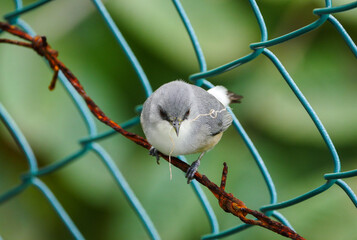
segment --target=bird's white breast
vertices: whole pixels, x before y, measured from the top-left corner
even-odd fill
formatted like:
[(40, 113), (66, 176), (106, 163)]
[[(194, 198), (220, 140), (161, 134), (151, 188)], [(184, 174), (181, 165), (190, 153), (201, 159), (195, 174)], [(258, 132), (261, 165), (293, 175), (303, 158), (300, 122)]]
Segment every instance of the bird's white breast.
[(156, 149), (165, 154), (174, 156), (190, 154), (197, 152), (197, 147), (195, 142), (195, 138), (192, 134), (191, 129), (191, 123), (188, 121), (183, 121), (180, 128), (178, 137), (174, 129), (171, 124), (166, 121), (159, 121), (146, 135), (150, 144), (152, 144)]

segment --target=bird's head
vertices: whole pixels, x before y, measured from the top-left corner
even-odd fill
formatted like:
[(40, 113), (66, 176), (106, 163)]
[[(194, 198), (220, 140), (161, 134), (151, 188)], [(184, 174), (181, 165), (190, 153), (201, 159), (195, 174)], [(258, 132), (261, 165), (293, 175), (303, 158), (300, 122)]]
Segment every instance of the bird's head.
[(163, 106), (159, 105), (158, 108), (158, 113), (161, 119), (170, 123), (173, 127), (177, 135), (178, 136), (179, 136), (179, 132), (181, 125), (183, 121), (187, 120), (190, 114), (190, 107), (189, 105), (179, 104), (180, 105), (174, 104), (166, 104)]
[(188, 84), (181, 81), (173, 81), (162, 86), (154, 92), (151, 98), (151, 108), (150, 110), (153, 121), (166, 121), (173, 127), (175, 131), (177, 136), (179, 136), (181, 124), (186, 121), (192, 114), (194, 103), (195, 96), (193, 92), (192, 87)]

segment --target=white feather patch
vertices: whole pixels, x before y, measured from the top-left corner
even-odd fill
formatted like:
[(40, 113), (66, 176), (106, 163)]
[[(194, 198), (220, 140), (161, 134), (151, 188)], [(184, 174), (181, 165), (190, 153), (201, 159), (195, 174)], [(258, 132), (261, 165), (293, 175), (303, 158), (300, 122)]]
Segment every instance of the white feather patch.
[(226, 107), (227, 107), (230, 102), (230, 100), (227, 94), (227, 92), (228, 92), (226, 88), (222, 86), (216, 86), (206, 91), (215, 97)]

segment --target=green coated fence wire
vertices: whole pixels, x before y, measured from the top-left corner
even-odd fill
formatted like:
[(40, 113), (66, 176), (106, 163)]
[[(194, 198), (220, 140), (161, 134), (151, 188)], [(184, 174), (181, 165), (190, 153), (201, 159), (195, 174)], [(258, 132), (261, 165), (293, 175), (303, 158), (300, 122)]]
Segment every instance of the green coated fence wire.
[[(229, 110), (233, 117), (233, 125), (243, 140), (253, 157), (265, 181), (270, 197), (268, 205), (262, 206), (260, 210), (273, 217), (287, 226), (292, 227), (286, 218), (276, 210), (292, 206), (313, 197), (327, 190), (335, 184), (343, 190), (357, 208), (357, 198), (353, 191), (342, 179), (357, 176), (357, 170), (341, 172), (340, 159), (333, 143), (319, 118), (303, 94), (278, 58), (267, 48), (304, 35), (325, 24), (329, 21), (346, 43), (353, 54), (357, 58), (357, 46), (333, 14), (357, 9), (357, 1), (334, 7), (331, 0), (326, 0), (323, 8), (314, 9), (313, 14), (317, 15), (317, 20), (306, 26), (284, 35), (273, 39), (268, 39), (268, 32), (262, 15), (256, 1), (249, 0), (250, 5), (258, 24), (261, 36), (259, 42), (250, 44), (251, 53), (221, 66), (208, 70), (205, 58), (198, 39), (182, 5), (179, 0), (172, 0), (173, 4), (187, 31), (197, 58), (199, 72), (191, 75), (190, 80), (200, 87), (209, 88), (214, 86), (206, 78), (218, 75), (249, 62), (261, 55), (265, 56), (275, 67), (300, 102), (315, 125), (331, 154), (334, 171), (324, 175), (326, 183), (306, 193), (289, 200), (282, 202), (277, 202), (277, 193), (273, 181), (263, 160), (258, 151), (233, 112)], [(88, 136), (78, 140), (81, 147), (70, 155), (50, 165), (38, 169), (36, 157), (23, 134), (4, 106), (0, 102), (0, 118), (26, 157), (29, 171), (21, 176), (21, 183), (4, 193), (0, 193), (0, 204), (10, 200), (30, 187), (34, 187), (40, 191), (48, 201), (75, 239), (85, 239), (80, 231), (47, 185), (39, 177), (55, 172), (89, 152), (95, 153), (107, 169), (139, 218), (151, 239), (160, 239), (160, 235), (150, 218), (109, 154), (97, 141), (114, 136), (115, 130), (98, 133), (92, 116), (86, 105), (61, 72), (58, 77), (72, 99), (82, 118), (88, 132)], [(151, 85), (141, 65), (102, 2), (97, 0), (92, 1), (119, 45), (125, 53), (128, 60), (132, 65), (148, 98), (152, 92)], [(194, 180), (191, 184), (209, 220), (211, 228), (211, 233), (201, 237), (205, 239), (215, 239), (236, 234), (252, 225), (242, 224), (226, 230), (220, 230), (216, 216), (205, 195), (198, 183)], [(52, 0), (41, 0), (24, 7), (21, 0), (15, 0), (15, 10), (3, 16), (9, 23), (17, 25), (32, 36), (36, 35), (30, 26), (19, 17), (24, 14), (46, 4)], [(120, 125), (125, 129), (140, 123), (138, 115)], [(186, 161), (185, 157), (180, 157), (181, 160)], [(140, 106), (136, 111), (140, 113)]]

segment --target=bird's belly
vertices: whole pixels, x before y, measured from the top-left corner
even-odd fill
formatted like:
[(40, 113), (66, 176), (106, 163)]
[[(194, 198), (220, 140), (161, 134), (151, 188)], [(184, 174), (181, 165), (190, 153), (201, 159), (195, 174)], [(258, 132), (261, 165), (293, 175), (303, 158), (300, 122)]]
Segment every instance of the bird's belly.
[(198, 148), (196, 152), (203, 152), (208, 150), (214, 147), (220, 140), (223, 134), (223, 132), (220, 133), (214, 136), (210, 136), (205, 139), (199, 148)]
[[(205, 151), (213, 147), (219, 140), (215, 141), (200, 141), (198, 137), (192, 134), (191, 127), (189, 122), (182, 122), (179, 132), (179, 136), (178, 137), (173, 127), (167, 122), (161, 122), (161, 123), (156, 125), (156, 126), (147, 136), (149, 143), (153, 145), (156, 149), (165, 154), (168, 155), (174, 156), (191, 154)], [(220, 133), (216, 136), (221, 135)]]

